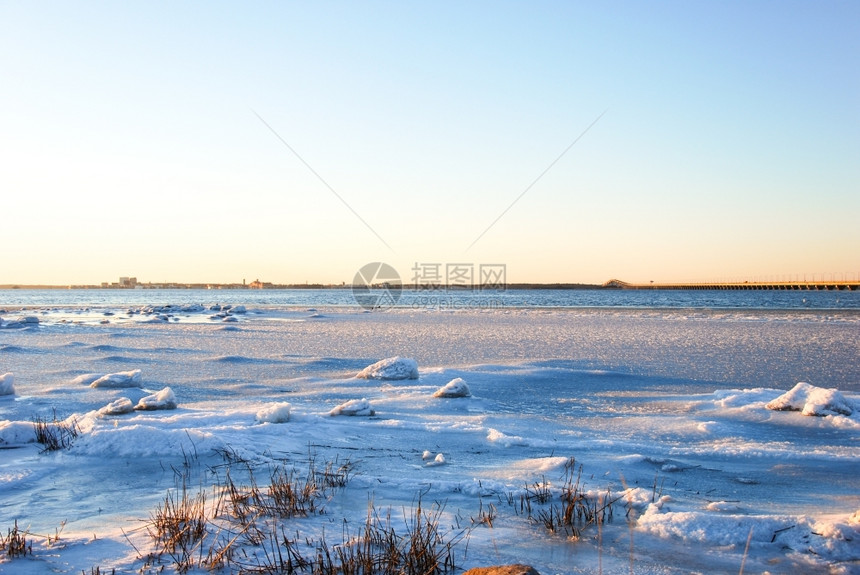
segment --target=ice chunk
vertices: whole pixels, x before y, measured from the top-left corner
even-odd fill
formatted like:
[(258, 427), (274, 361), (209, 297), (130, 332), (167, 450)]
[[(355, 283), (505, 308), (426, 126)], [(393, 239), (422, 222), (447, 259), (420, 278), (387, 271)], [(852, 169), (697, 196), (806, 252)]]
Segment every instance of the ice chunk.
[(39, 319), (34, 316), (30, 316), (4, 322), (0, 318), (0, 328), (17, 329), (38, 325)]
[(358, 373), (355, 377), (363, 379), (390, 380), (418, 379), (418, 369), (417, 362), (412, 358), (391, 357), (379, 361), (367, 367)]
[(817, 387), (804, 382), (799, 382), (792, 389), (773, 400), (766, 405), (767, 409), (782, 411), (799, 411), (804, 415), (814, 416), (837, 415), (851, 415), (856, 407), (853, 403), (842, 395), (838, 390)]
[(21, 328), (39, 325), (39, 318), (35, 316), (26, 316), (24, 317), (20, 317), (16, 319), (5, 322), (0, 317), (0, 328), (18, 329)]
[(12, 395), (15, 393), (14, 386), (14, 376), (12, 372), (0, 375), (0, 396), (7, 395)]
[(723, 501), (715, 501), (709, 503), (706, 507), (707, 510), (712, 511), (726, 513), (736, 513), (740, 511), (740, 507), (736, 503)]
[(271, 404), (259, 410), (256, 415), (256, 421), (263, 423), (284, 423), (289, 421), (291, 413), (291, 404), (287, 402), (281, 402), (272, 404)]
[(836, 414), (850, 416), (853, 412), (855, 408), (853, 402), (844, 397), (837, 389), (814, 388), (810, 393), (802, 411), (802, 415), (812, 415), (819, 416)]
[(93, 381), (89, 386), (95, 388), (120, 388), (141, 387), (141, 370), (137, 369), (130, 371), (113, 373), (105, 375)]
[(87, 373), (76, 377), (72, 380), (72, 384), (83, 385), (90, 385), (94, 382), (106, 376), (102, 373)]
[(170, 387), (166, 387), (154, 394), (141, 398), (138, 402), (134, 409), (137, 410), (163, 410), (174, 409), (177, 407), (175, 395)]
[(328, 415), (335, 416), (339, 415), (354, 416), (372, 416), (376, 414), (371, 407), (370, 402), (365, 398), (355, 400), (351, 400), (339, 405), (330, 411)]
[(130, 399), (124, 397), (118, 399), (99, 409), (99, 414), (106, 415), (119, 415), (129, 413), (134, 411), (134, 405)]
[(35, 442), (36, 438), (35, 427), (32, 422), (16, 421), (0, 421), (0, 448), (12, 447)]
[(506, 447), (519, 446), (523, 446), (528, 445), (522, 437), (513, 435), (508, 435), (502, 432), (489, 427), (487, 437), (490, 442), (502, 445)]
[(455, 378), (434, 393), (433, 396), (439, 398), (455, 398), (470, 397), (471, 393), (469, 388), (465, 381), (461, 378)]
[(438, 453), (432, 461), (429, 461), (424, 465), (428, 467), (444, 465), (446, 463), (446, 459), (442, 453)]

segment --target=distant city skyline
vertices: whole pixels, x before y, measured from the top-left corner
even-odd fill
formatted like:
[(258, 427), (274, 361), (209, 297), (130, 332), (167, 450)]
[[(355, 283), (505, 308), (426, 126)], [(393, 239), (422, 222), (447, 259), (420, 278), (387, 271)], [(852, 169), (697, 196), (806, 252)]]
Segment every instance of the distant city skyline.
[[(746, 278), (723, 278), (714, 280), (629, 282), (615, 278), (600, 283), (582, 282), (509, 282), (504, 274), (491, 279), (473, 278), (468, 282), (451, 278), (430, 279), (417, 276), (390, 279), (404, 289), (434, 292), (438, 290), (453, 293), (464, 289), (470, 291), (488, 291), (514, 289), (584, 289), (599, 288), (644, 289), (707, 289), (730, 290), (739, 289), (840, 290), (857, 291), (860, 287), (860, 274), (823, 273), (819, 274), (787, 274)], [(248, 281), (246, 277), (239, 281), (213, 282), (140, 281), (135, 277), (122, 276), (118, 280), (87, 284), (32, 284), (14, 283), (0, 284), (0, 290), (35, 288), (78, 289), (243, 289), (328, 288), (349, 288), (353, 286), (381, 285), (389, 280), (363, 279), (356, 275), (351, 281), (333, 282), (312, 282), (284, 283), (265, 281), (258, 278)], [(367, 265), (374, 266), (380, 264), (376, 262)]]
[(221, 3), (72, 5), (49, 1), (0, 4), (0, 134), (2, 206), (0, 284), (100, 284), (132, 273), (142, 282), (229, 283), (258, 280), (280, 284), (348, 284), (362, 265), (379, 260), (391, 264), (408, 284), (415, 265), (505, 265), (510, 283), (568, 283), (778, 280), (828, 275), (860, 278), (860, 72), (854, 62), (860, 50), (860, 4), (849, 2), (682, 2), (396, 3), (283, 3), (240, 6)]

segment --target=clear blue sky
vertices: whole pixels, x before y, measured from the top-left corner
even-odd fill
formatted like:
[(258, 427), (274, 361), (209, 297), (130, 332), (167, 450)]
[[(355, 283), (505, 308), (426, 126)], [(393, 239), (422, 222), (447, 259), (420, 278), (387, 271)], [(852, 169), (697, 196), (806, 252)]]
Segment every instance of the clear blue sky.
[[(509, 281), (572, 282), (750, 279), (831, 273), (860, 276), (860, 2), (313, 2), (291, 3), (25, 2), (0, 2), (0, 250), (0, 283), (96, 283), (131, 274), (143, 281), (349, 282), (360, 265), (372, 261), (390, 262), (408, 280), (414, 263), (505, 263)], [(523, 191), (605, 110), (605, 115), (523, 195)], [(325, 181), (325, 185), (260, 119), (258, 115)]]

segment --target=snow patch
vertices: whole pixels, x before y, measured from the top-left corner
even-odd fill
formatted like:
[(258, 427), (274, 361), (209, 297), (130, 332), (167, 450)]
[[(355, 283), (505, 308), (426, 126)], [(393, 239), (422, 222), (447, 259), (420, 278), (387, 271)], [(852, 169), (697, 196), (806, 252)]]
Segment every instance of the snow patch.
[(680, 512), (664, 511), (661, 506), (651, 503), (637, 521), (637, 529), (665, 538), (676, 538), (689, 543), (729, 546), (743, 548), (748, 538), (757, 546), (776, 544), (795, 549), (803, 549), (813, 555), (826, 556), (831, 560), (854, 561), (857, 557), (856, 540), (860, 533), (857, 527), (849, 524), (831, 521), (820, 521), (807, 516), (765, 515), (748, 516), (740, 514), (697, 512)]
[(856, 408), (853, 403), (842, 395), (838, 390), (817, 387), (804, 382), (799, 382), (792, 389), (773, 400), (766, 405), (768, 409), (780, 411), (800, 411), (802, 415), (813, 416), (840, 415), (850, 416)]
[(0, 375), (0, 396), (9, 395), (14, 395), (15, 391), (14, 386), (14, 374), (10, 372)]
[(432, 460), (427, 462), (424, 466), (431, 467), (440, 466), (446, 464), (446, 459), (442, 453), (438, 453)]
[(98, 413), (102, 415), (120, 415), (130, 413), (134, 411), (134, 405), (130, 399), (124, 397), (118, 399), (99, 409)]
[(707, 511), (722, 512), (724, 513), (729, 512), (735, 513), (740, 510), (739, 506), (735, 503), (723, 501), (716, 501), (709, 503), (706, 507)]
[(93, 381), (89, 386), (93, 388), (120, 388), (141, 387), (141, 370), (137, 369), (130, 371), (113, 373), (105, 375)]
[(550, 473), (561, 473), (565, 465), (569, 463), (570, 458), (561, 456), (551, 456), (547, 457), (530, 458), (512, 462), (507, 465), (506, 471), (513, 472), (519, 476), (535, 476)]
[(330, 411), (328, 415), (335, 416), (339, 415), (354, 416), (371, 416), (375, 415), (375, 411), (371, 407), (370, 402), (365, 398), (360, 399), (351, 400), (337, 406)]
[(412, 358), (391, 357), (379, 361), (367, 367), (358, 373), (355, 377), (360, 379), (393, 380), (418, 379), (418, 369), (417, 362)]
[(773, 398), (773, 390), (761, 388), (737, 390), (739, 389), (728, 390), (718, 390), (713, 393), (716, 400), (716, 405), (723, 408), (734, 408), (743, 409), (760, 407)]
[(433, 396), (439, 398), (457, 398), (470, 397), (471, 393), (469, 388), (465, 381), (461, 378), (455, 378), (434, 393)]
[(32, 422), (12, 421), (0, 421), (0, 447), (4, 448), (18, 446), (29, 443), (33, 443), (37, 440), (34, 426)]
[(38, 326), (40, 322), (39, 318), (35, 316), (27, 316), (6, 322), (0, 318), (0, 329), (6, 328), (11, 329), (18, 329), (33, 326)]
[(490, 442), (499, 444), (505, 447), (520, 446), (528, 446), (527, 442), (520, 436), (507, 435), (495, 429), (489, 428), (487, 438)]
[(256, 414), (256, 420), (261, 423), (284, 423), (290, 421), (291, 411), (291, 404), (287, 402), (279, 402), (267, 406), (259, 410)]
[(177, 406), (175, 395), (170, 387), (166, 387), (154, 394), (141, 398), (138, 402), (134, 409), (137, 410), (164, 410), (175, 409)]
[(90, 385), (94, 382), (106, 376), (104, 373), (85, 373), (74, 378), (71, 383), (75, 385)]

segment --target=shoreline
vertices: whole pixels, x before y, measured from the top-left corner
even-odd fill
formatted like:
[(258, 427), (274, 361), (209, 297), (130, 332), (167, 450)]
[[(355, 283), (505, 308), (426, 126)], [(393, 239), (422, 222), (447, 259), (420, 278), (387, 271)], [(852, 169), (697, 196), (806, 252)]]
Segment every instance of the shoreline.
[[(741, 319), (755, 319), (748, 317), (753, 314), (774, 318), (781, 316), (794, 316), (837, 315), (860, 320), (860, 308), (724, 307), (692, 307), (662, 306), (582, 305), (560, 306), (523, 305), (507, 304), (495, 307), (487, 307), (464, 305), (399, 305), (381, 310), (369, 311), (356, 304), (327, 304), (310, 306), (301, 304), (257, 304), (247, 310), (248, 317), (271, 312), (304, 313), (371, 314), (438, 313), (475, 314), (503, 314), (513, 312), (531, 312), (539, 314), (548, 312), (616, 315), (626, 313), (637, 315), (675, 315), (690, 320), (696, 315), (719, 316), (734, 315)], [(137, 304), (119, 305), (108, 303), (100, 303), (73, 305), (55, 304), (7, 305), (0, 302), (0, 316), (26, 312), (40, 312), (44, 315), (55, 313), (80, 313), (88, 311), (123, 313), (131, 309), (138, 310), (149, 307), (157, 308), (175, 306), (175, 313), (182, 315), (181, 304), (160, 303), (143, 305)], [(257, 317), (256, 319), (278, 319)]]

